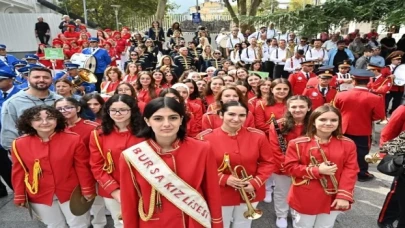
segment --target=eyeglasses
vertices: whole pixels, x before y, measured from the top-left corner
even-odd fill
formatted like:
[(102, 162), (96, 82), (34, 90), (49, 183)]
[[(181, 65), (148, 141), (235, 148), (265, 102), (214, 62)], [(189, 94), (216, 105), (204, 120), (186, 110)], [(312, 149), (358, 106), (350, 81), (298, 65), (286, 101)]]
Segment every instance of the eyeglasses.
[(67, 107), (63, 107), (55, 108), (60, 112), (71, 111), (73, 109), (77, 107), (74, 106), (65, 106)]
[(119, 113), (121, 115), (125, 115), (127, 114), (132, 110), (128, 109), (121, 109), (119, 110), (108, 110), (108, 114), (111, 115), (117, 115)]
[(41, 122), (41, 123), (45, 121), (46, 122), (56, 121), (56, 118), (54, 117), (49, 116), (47, 117), (44, 119), (43, 119), (39, 117), (34, 118), (32, 121), (35, 122)]
[(214, 55), (220, 55), (222, 53), (214, 53)]

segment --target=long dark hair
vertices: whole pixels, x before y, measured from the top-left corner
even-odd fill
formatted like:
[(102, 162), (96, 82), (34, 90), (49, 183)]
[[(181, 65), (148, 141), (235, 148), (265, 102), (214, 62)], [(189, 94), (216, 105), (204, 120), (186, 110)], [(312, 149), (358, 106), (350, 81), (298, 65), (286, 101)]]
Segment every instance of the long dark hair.
[(288, 95), (284, 99), (285, 101), (293, 95), (292, 90), (292, 88), (290, 82), (286, 79), (282, 78), (278, 78), (274, 80), (273, 80), (270, 87), (269, 95), (267, 99), (267, 106), (272, 106), (276, 104), (276, 100), (273, 93), (272, 94), (272, 90), (276, 85), (281, 84), (285, 84), (289, 87), (289, 91)]
[(99, 112), (94, 114), (96, 115), (96, 118), (101, 118), (102, 113), (102, 109), (105, 103), (105, 100), (97, 93), (91, 93), (83, 96), (80, 101), (83, 105), (85, 103), (87, 106), (87, 102), (91, 100), (91, 99), (95, 99), (100, 104), (101, 108)]
[(30, 108), (26, 109), (18, 119), (17, 122), (16, 126), (20, 135), (25, 134), (31, 135), (36, 135), (37, 131), (32, 127), (32, 123), (31, 122), (38, 116), (41, 111), (46, 111), (49, 117), (53, 117), (56, 118), (56, 126), (54, 130), (56, 132), (62, 132), (66, 127), (65, 117), (57, 110), (54, 107), (46, 105), (40, 105)]
[(117, 94), (115, 95), (114, 95), (110, 98), (108, 100), (105, 104), (102, 110), (102, 129), (103, 133), (107, 135), (111, 133), (113, 131), (115, 124), (114, 120), (110, 117), (109, 113), (109, 109), (113, 103), (118, 102), (122, 102), (129, 106), (131, 110), (131, 114), (130, 121), (129, 125), (128, 125), (131, 131), (132, 135), (136, 135), (139, 132), (142, 121), (141, 114), (136, 101), (134, 98), (128, 95), (124, 94)]
[(91, 111), (86, 102), (81, 102), (72, 97), (64, 97), (66, 98), (61, 98), (55, 101), (54, 105), (52, 105), (56, 108), (57, 103), (63, 101), (69, 102), (72, 105), (77, 109), (80, 107), (80, 111), (77, 113), (78, 117), (82, 118), (83, 119), (95, 121), (96, 115)]
[(188, 83), (189, 83), (193, 84), (194, 88), (194, 92), (189, 94), (189, 98), (190, 100), (194, 100), (198, 98), (200, 98), (200, 94), (198, 90), (198, 87), (195, 81), (191, 79), (185, 79), (181, 82), (185, 84)]
[[(161, 97), (154, 99), (147, 104), (144, 110), (143, 114), (143, 118), (150, 119), (154, 113), (160, 109), (164, 108), (168, 108), (177, 113), (183, 118), (182, 123), (177, 134), (177, 138), (183, 142), (186, 138), (187, 120), (187, 116), (185, 111), (185, 107), (174, 99), (167, 97)], [(142, 121), (140, 131), (137, 137), (143, 137), (143, 138), (156, 140), (155, 134), (152, 129), (152, 128), (147, 125), (146, 121)]]
[(295, 121), (292, 115), (288, 110), (291, 101), (300, 100), (301, 100), (307, 103), (309, 110), (304, 118), (303, 127), (304, 125), (301, 135), (305, 135), (307, 131), (308, 124), (309, 118), (311, 114), (312, 103), (310, 99), (306, 96), (298, 95), (297, 95), (290, 97), (287, 101), (287, 111), (284, 116), (285, 120), (285, 122), (281, 131), (283, 135), (287, 135), (290, 132), (295, 128)]
[(153, 99), (157, 97), (157, 95), (155, 89), (155, 81), (152, 75), (149, 73), (145, 71), (141, 71), (138, 76), (138, 78), (135, 83), (135, 88), (137, 91), (141, 91), (143, 87), (141, 83), (140, 82), (140, 78), (144, 75), (148, 75), (150, 77), (151, 81), (151, 82), (148, 87), (148, 93), (151, 99)]

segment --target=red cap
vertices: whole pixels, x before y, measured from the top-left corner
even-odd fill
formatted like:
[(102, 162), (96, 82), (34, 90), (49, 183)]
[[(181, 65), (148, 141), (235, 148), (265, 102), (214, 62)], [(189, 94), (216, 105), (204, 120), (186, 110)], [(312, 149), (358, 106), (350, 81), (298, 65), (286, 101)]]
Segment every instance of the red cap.
[(108, 28), (103, 31), (107, 32), (111, 32), (111, 29)]
[(63, 45), (63, 42), (59, 39), (54, 39), (52, 43), (54, 47), (56, 44)]

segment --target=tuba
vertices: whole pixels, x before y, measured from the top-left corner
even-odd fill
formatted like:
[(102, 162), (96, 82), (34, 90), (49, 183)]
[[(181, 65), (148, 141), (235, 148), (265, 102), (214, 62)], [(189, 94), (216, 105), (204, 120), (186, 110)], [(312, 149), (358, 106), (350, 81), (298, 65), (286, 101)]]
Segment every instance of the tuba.
[[(328, 195), (332, 195), (337, 193), (338, 191), (338, 182), (335, 176), (336, 175), (330, 175), (330, 178), (332, 182), (333, 188), (333, 189), (328, 188), (328, 182), (325, 176), (324, 176), (320, 179), (319, 180), (323, 188), (325, 193)], [(324, 151), (320, 146), (318, 141), (316, 139), (315, 141), (317, 145), (318, 146), (314, 149), (318, 149), (322, 157), (323, 162), (331, 164), (328, 160)], [(315, 157), (316, 156), (313, 156), (311, 152), (312, 148), (309, 151), (311, 165), (314, 166), (319, 166), (320, 164)]]
[[(74, 77), (72, 81), (71, 81), (75, 88), (79, 87), (83, 83), (85, 82), (90, 83), (96, 83), (97, 81), (97, 79), (95, 75), (89, 70), (84, 68), (80, 68), (79, 70), (78, 68), (78, 75)], [(85, 92), (83, 91), (82, 93), (84, 94)]]
[[(248, 176), (245, 168), (241, 165), (236, 166), (232, 169), (230, 162), (229, 154), (225, 154), (224, 157), (223, 162), (219, 168), (218, 167), (218, 172), (222, 172), (226, 170), (227, 169), (230, 171), (231, 175), (242, 180), (243, 181), (247, 181), (253, 179), (252, 175)], [(263, 214), (263, 212), (259, 209), (254, 209), (250, 201), (254, 199), (257, 195), (255, 193), (251, 193), (249, 194), (242, 188), (241, 188), (237, 190), (239, 190), (241, 197), (245, 202), (247, 206), (248, 210), (244, 212), (243, 216), (247, 219), (252, 220), (259, 219)]]

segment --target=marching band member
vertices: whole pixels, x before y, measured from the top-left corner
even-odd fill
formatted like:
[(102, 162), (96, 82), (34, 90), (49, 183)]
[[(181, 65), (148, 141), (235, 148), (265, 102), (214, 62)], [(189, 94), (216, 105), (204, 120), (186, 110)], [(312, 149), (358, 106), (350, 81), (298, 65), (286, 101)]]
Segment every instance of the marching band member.
[(87, 94), (82, 97), (81, 102), (82, 103), (86, 103), (95, 116), (95, 117), (94, 121), (100, 124), (101, 124), (101, 119), (102, 113), (101, 111), (104, 105), (105, 101), (98, 93), (90, 93), (92, 94)]
[(179, 50), (179, 55), (174, 58), (174, 64), (178, 66), (179, 70), (178, 70), (179, 75), (183, 74), (185, 70), (190, 70), (193, 65), (194, 65), (194, 61), (192, 57), (189, 54), (188, 56), (188, 51), (187, 47), (181, 47)]
[(241, 58), (241, 59), (244, 63), (246, 68), (248, 69), (252, 63), (256, 60), (262, 60), (258, 58), (262, 55), (258, 53), (259, 49), (257, 45), (257, 38), (251, 38), (250, 41), (250, 45), (246, 48), (242, 49)]
[(135, 84), (136, 84), (135, 89), (137, 91), (138, 95), (137, 94), (138, 99), (137, 100), (141, 101), (147, 104), (148, 102), (157, 97), (160, 92), (160, 89), (155, 87), (155, 83), (153, 78), (147, 71), (143, 71), (139, 73), (139, 80), (137, 80)]
[(304, 62), (305, 62), (305, 58), (303, 58), (304, 54), (304, 50), (300, 50), (302, 49), (296, 51), (293, 57), (287, 59), (284, 66), (284, 71), (286, 71), (290, 74), (296, 73), (300, 71), (301, 69), (301, 63)]
[[(221, 199), (215, 163), (211, 147), (208, 143), (186, 137), (186, 113), (183, 105), (171, 98), (163, 97), (152, 100), (145, 108), (144, 119), (139, 136), (147, 140), (124, 151), (120, 159), (122, 211), (124, 227), (135, 227), (146, 228), (150, 227), (183, 228), (190, 227), (199, 228), (208, 227), (219, 228), (223, 227), (220, 204)], [(151, 165), (146, 166), (138, 161), (140, 158)]]
[(321, 66), (328, 61), (328, 52), (324, 49), (320, 46), (322, 46), (322, 42), (320, 39), (316, 39), (314, 42), (314, 47), (308, 50), (305, 55), (306, 60), (311, 61), (313, 61), (315, 66), (314, 69), (316, 70)]
[(303, 50), (303, 53), (306, 53), (310, 48), (311, 47), (307, 44), (308, 38), (304, 37), (303, 36), (300, 40), (299, 44), (297, 44), (295, 48), (295, 52), (297, 52), (299, 50)]
[[(246, 99), (238, 88), (234, 86), (227, 86), (219, 92), (216, 96), (216, 102), (210, 105), (207, 112), (203, 115), (202, 124), (202, 130), (210, 129), (214, 129), (219, 128), (222, 124), (223, 120), (219, 117), (219, 112), (221, 109), (223, 104), (233, 101), (237, 101), (243, 103), (247, 106)], [(244, 127), (255, 127), (253, 114), (249, 112), (247, 115), (247, 119), (244, 123)]]
[(138, 78), (138, 74), (139, 72), (138, 67), (136, 63), (131, 62), (127, 64), (125, 74), (126, 72), (126, 76), (123, 78), (122, 82), (126, 82), (132, 85), (133, 86), (135, 86), (135, 83)]
[[(371, 78), (370, 77), (370, 81), (367, 85), (367, 86), (370, 90), (372, 92), (383, 97), (383, 101), (385, 102), (385, 97), (392, 87), (392, 83), (393, 83), (391, 75), (382, 75), (381, 72), (382, 66), (377, 65), (369, 63), (367, 67), (368, 70), (374, 73), (375, 77)], [(387, 124), (388, 122), (386, 116), (384, 119), (377, 123), (380, 124)], [(384, 107), (385, 112), (385, 108), (386, 104)]]
[(24, 134), (26, 134), (13, 141), (12, 152), (12, 180), (15, 194), (14, 197), (14, 203), (21, 207), (28, 207), (25, 203), (29, 204), (44, 224), (50, 227), (66, 227), (66, 223), (71, 227), (87, 227), (89, 222), (86, 215), (78, 216), (74, 216), (69, 209), (70, 196), (74, 189), (80, 185), (81, 191), (87, 201), (95, 198), (95, 182), (91, 173), (89, 165), (89, 154), (88, 150), (82, 141), (79, 135), (65, 130), (66, 125), (64, 116), (53, 107), (45, 105), (40, 105), (25, 110), (18, 120), (17, 125), (18, 130)]
[(245, 84), (248, 90), (247, 94), (249, 99), (253, 98), (257, 93), (258, 87), (258, 83), (260, 82), (261, 78), (258, 74), (252, 73), (253, 74), (249, 74), (247, 78), (245, 80)]
[(112, 218), (114, 221), (114, 228), (123, 227), (119, 219), (119, 215), (121, 210), (120, 183), (120, 168), (119, 159), (122, 151), (131, 146), (142, 141), (135, 136), (140, 129), (141, 119), (141, 115), (135, 99), (125, 94), (112, 96), (104, 105), (101, 128), (93, 131), (90, 137), (90, 163), (93, 174), (99, 184), (98, 195), (103, 197), (106, 207), (111, 213)]
[[(67, 98), (62, 98), (55, 101), (54, 106), (65, 117), (68, 129), (73, 132), (78, 134), (81, 138), (88, 149), (89, 145), (90, 137), (91, 132), (100, 125), (87, 119), (86, 113), (88, 108), (81, 104), (73, 98), (69, 97)], [(93, 220), (91, 222), (94, 227), (103, 227), (107, 224), (107, 220), (105, 214), (105, 205), (102, 197), (98, 196), (97, 195), (91, 209), (94, 216)]]
[[(394, 84), (390, 90), (390, 91), (385, 97), (385, 107), (386, 113), (391, 113), (401, 104), (401, 100), (404, 93), (404, 86), (400, 86)], [(386, 59), (391, 60), (391, 64), (388, 66), (382, 69), (381, 72), (384, 75), (391, 75), (394, 73), (394, 69), (399, 65), (401, 64), (402, 55), (405, 53), (401, 51), (393, 51)], [(392, 99), (392, 105), (390, 110), (388, 112), (388, 106), (391, 101)]]
[(254, 39), (258, 40), (260, 38), (261, 34), (266, 34), (267, 30), (267, 27), (266, 26), (262, 26), (261, 28), (260, 26), (260, 30), (255, 32), (248, 36), (247, 41), (251, 43), (252, 41), (252, 39)]
[(166, 85), (166, 81), (163, 75), (164, 73), (162, 71), (158, 70), (154, 70), (152, 74), (152, 76), (155, 82), (155, 87), (161, 89), (165, 87)]
[[(119, 47), (116, 45), (115, 41), (106, 41), (103, 46), (103, 47), (108, 53), (111, 59), (110, 67), (111, 66), (117, 66), (117, 62), (121, 62), (119, 63), (122, 64), (121, 59), (121, 53), (118, 52)], [(112, 43), (112, 42), (114, 42), (114, 47)], [(125, 67), (125, 63), (127, 63), (126, 61), (124, 64)]]
[(288, 79), (291, 85), (292, 90), (294, 95), (301, 95), (305, 89), (310, 78), (314, 78), (317, 76), (316, 75), (313, 71), (314, 63), (311, 61), (303, 61), (305, 62), (301, 62), (301, 70), (298, 72), (290, 75)]
[(150, 63), (148, 65), (154, 69), (155, 69), (156, 65), (157, 65), (159, 50), (157, 46), (155, 46), (153, 41), (150, 38), (146, 40), (145, 45), (146, 49), (145, 52), (149, 55), (149, 59)]
[(240, 52), (241, 48), (241, 44), (239, 43), (234, 45), (234, 49), (232, 50), (228, 56), (234, 65), (235, 64), (236, 64), (241, 61), (241, 50)]
[(81, 99), (81, 96), (74, 93), (75, 88), (71, 81), (70, 81), (65, 78), (61, 78), (61, 79), (56, 80), (55, 85), (55, 92), (63, 97), (70, 97), (78, 101)]
[(109, 66), (105, 71), (106, 81), (103, 81), (101, 84), (101, 95), (104, 95), (108, 97), (112, 96), (118, 85), (121, 83), (122, 79), (122, 73), (118, 67)]
[[(79, 74), (79, 70), (78, 72), (79, 65), (77, 64), (69, 63), (65, 63), (65, 67), (66, 71), (62, 71), (55, 74), (53, 81), (55, 82), (59, 79), (66, 79), (72, 82), (78, 77), (80, 77)], [(91, 93), (95, 91), (95, 84), (86, 82), (82, 82), (79, 86), (76, 87), (76, 94), (80, 95), (84, 93)]]
[(274, 23), (270, 23), (268, 29), (267, 27), (266, 34), (267, 34), (266, 39), (271, 39), (276, 38), (277, 32), (275, 28), (274, 27)]
[(207, 87), (206, 88), (204, 96), (207, 103), (209, 105), (213, 104), (217, 95), (217, 94), (221, 92), (222, 88), (225, 84), (224, 80), (220, 77), (213, 77), (208, 83)]
[(257, 94), (252, 98), (248, 100), (248, 106), (249, 110), (253, 115), (255, 110), (255, 109), (258, 102), (261, 101), (265, 101), (269, 98), (270, 94), (271, 81), (269, 80), (264, 80), (266, 81), (260, 80), (262, 81), (259, 81)]
[(162, 68), (165, 67), (167, 71), (169, 69), (170, 71), (175, 73), (177, 76), (181, 76), (180, 75), (179, 67), (176, 65), (175, 64), (173, 60), (170, 56), (166, 55), (163, 55), (159, 61), (158, 66), (155, 68), (163, 71)]
[(187, 117), (187, 136), (190, 137), (194, 137), (199, 133), (201, 132), (202, 112), (201, 107), (195, 104), (191, 103), (190, 104), (186, 102), (185, 97), (187, 98), (188, 96), (188, 87), (184, 85), (180, 85), (183, 83), (178, 83), (173, 86), (177, 88), (170, 88), (164, 89), (160, 92), (159, 96), (162, 97), (171, 97), (178, 101), (180, 103), (184, 105), (186, 111)]
[(142, 59), (141, 61), (139, 53), (136, 50), (141, 49), (139, 48), (135, 48), (137, 49), (132, 51), (130, 51), (129, 56), (129, 60), (124, 63), (124, 69), (128, 70), (128, 65), (129, 63), (133, 63), (137, 64), (137, 67), (140, 66), (144, 69), (147, 67), (145, 66), (149, 63), (145, 63), (145, 59)]
[(92, 38), (89, 38), (90, 47), (82, 50), (82, 53), (85, 54), (94, 56), (96, 59), (96, 69), (94, 73), (95, 74), (97, 78), (97, 82), (95, 83), (96, 89), (99, 93), (101, 91), (100, 87), (101, 83), (102, 82), (104, 77), (104, 73), (106, 69), (111, 62), (111, 59), (108, 53), (105, 49), (101, 48), (99, 48), (98, 43), (98, 38), (94, 37), (90, 37)]
[(340, 71), (336, 73), (337, 78), (338, 90), (341, 91), (346, 91), (352, 89), (354, 86), (352, 84), (353, 81), (349, 72), (351, 66), (349, 63), (349, 61), (344, 61), (338, 65), (338, 70)]
[(144, 109), (146, 105), (144, 102), (137, 100), (137, 97), (135, 89), (131, 84), (124, 82), (122, 83), (120, 83), (114, 93), (115, 94), (125, 94), (130, 96), (134, 98), (137, 102), (138, 108), (139, 108), (141, 113), (143, 113)]
[(234, 27), (233, 26), (231, 33), (231, 35), (228, 35), (229, 37), (226, 44), (226, 56), (230, 57), (231, 52), (235, 49), (235, 45), (239, 44), (245, 40), (238, 37), (239, 29), (240, 28)]
[(255, 125), (257, 129), (261, 130), (267, 134), (268, 134), (270, 125), (273, 117), (279, 122), (283, 122), (282, 118), (286, 110), (286, 102), (288, 98), (292, 96), (292, 92), (290, 83), (286, 79), (282, 78), (278, 78), (271, 82), (270, 91), (267, 101), (259, 101), (256, 106), (254, 114), (255, 118)]
[(169, 44), (170, 42), (170, 47), (173, 48), (173, 46), (178, 45), (180, 45), (180, 41), (185, 39), (182, 37), (181, 36), (181, 32), (178, 30), (174, 30), (173, 35), (170, 39)]
[(364, 182), (372, 180), (375, 176), (368, 172), (368, 164), (364, 158), (369, 153), (370, 147), (370, 137), (372, 134), (372, 122), (378, 120), (385, 118), (384, 105), (382, 97), (372, 93), (368, 90), (367, 85), (371, 77), (375, 77), (373, 73), (369, 71), (361, 69), (356, 69), (351, 72), (354, 82), (355, 87), (352, 90), (337, 94), (334, 100), (335, 107), (339, 109), (342, 114), (342, 130), (343, 134), (355, 142), (357, 150), (358, 164), (360, 168), (360, 172), (358, 174), (358, 181)]
[(160, 23), (158, 21), (154, 21), (153, 20), (152, 25), (149, 29), (148, 34), (149, 38), (153, 40), (156, 47), (157, 45), (159, 49), (159, 51), (163, 51), (162, 46), (165, 41), (164, 31), (163, 28), (160, 27)]
[(175, 73), (165, 68), (162, 68), (162, 70), (166, 70), (162, 72), (164, 72), (164, 82), (165, 80), (163, 87), (165, 88), (169, 88), (174, 84), (178, 82), (178, 78), (176, 74), (175, 76)]
[(208, 61), (206, 61), (206, 67), (208, 68), (212, 66), (216, 68), (218, 70), (222, 69), (223, 65), (222, 64), (223, 59), (221, 55), (223, 54), (218, 50), (215, 50), (213, 53), (212, 58), (208, 59)]
[[(275, 183), (274, 194), (274, 206), (277, 218), (276, 225), (279, 228), (287, 228), (287, 219), (289, 208), (287, 201), (288, 192), (291, 186), (291, 177), (286, 174), (284, 168), (284, 163), (288, 142), (294, 139), (305, 135), (308, 122), (311, 111), (311, 102), (309, 98), (301, 95), (296, 95), (291, 97), (287, 101), (287, 111), (284, 116), (283, 121), (278, 123), (273, 121), (270, 125), (269, 136), (270, 149), (274, 157), (275, 162), (278, 169), (273, 175), (272, 177)], [(271, 194), (273, 191), (271, 182), (266, 181), (266, 196), (264, 201), (270, 203), (271, 201)]]
[(288, 144), (284, 166), (286, 173), (292, 177), (292, 186), (289, 191), (287, 200), (289, 205), (295, 212), (294, 223), (296, 228), (327, 227), (333, 228), (337, 216), (344, 211), (349, 210), (354, 201), (353, 197), (353, 193), (356, 182), (356, 175), (359, 170), (356, 160), (356, 147), (352, 140), (347, 138), (342, 135), (342, 118), (340, 112), (332, 106), (324, 105), (313, 111), (309, 118), (307, 133), (307, 137), (301, 137), (291, 140)]
[(194, 41), (190, 41), (189, 43), (188, 41), (188, 46), (189, 52), (188, 52), (193, 58), (195, 65), (196, 69), (201, 69), (201, 57), (203, 50), (201, 47), (197, 47), (197, 45)]
[(288, 78), (289, 75), (287, 71), (284, 70), (285, 63), (287, 59), (291, 56), (292, 56), (291, 52), (286, 46), (286, 41), (284, 40), (279, 40), (279, 47), (273, 51), (272, 52), (270, 56), (270, 61), (271, 61), (275, 64), (273, 78)]
[(166, 36), (169, 37), (171, 37), (176, 30), (180, 32), (181, 36), (182, 34), (182, 30), (181, 30), (179, 22), (174, 22), (171, 27), (171, 28), (168, 29), (167, 32)]
[(318, 71), (318, 84), (315, 86), (310, 85), (306, 87), (307, 88), (303, 91), (302, 95), (306, 96), (310, 99), (311, 99), (312, 104), (312, 108), (315, 109), (325, 104), (332, 104), (335, 97), (337, 93), (336, 87), (330, 86), (330, 80), (331, 82), (333, 76), (331, 72), (327, 71)]
[[(265, 197), (265, 187), (264, 182), (268, 179), (275, 169), (273, 158), (269, 150), (270, 147), (265, 135), (262, 131), (252, 128), (247, 128), (243, 127), (248, 115), (248, 109), (245, 104), (235, 101), (222, 104), (219, 114), (223, 122), (220, 128), (206, 130), (196, 137), (209, 142), (216, 147), (212, 147), (215, 155), (218, 172), (219, 185), (221, 189), (221, 196), (223, 220), (223, 227), (230, 227), (230, 223), (232, 222), (233, 227), (244, 228), (250, 228), (253, 221), (243, 217), (245, 211), (249, 209), (246, 204), (249, 200), (254, 208)], [(246, 176), (252, 176), (251, 180), (246, 180), (239, 174), (237, 169), (234, 168), (240, 165), (246, 170)], [(235, 190), (242, 188), (253, 199), (242, 199), (239, 192)]]
[[(328, 71), (332, 73), (334, 72), (334, 66), (332, 65), (323, 65), (317, 69), (317, 73), (319, 70), (319, 72)], [(307, 85), (308, 86), (316, 86), (318, 83), (318, 77), (312, 77), (308, 80)], [(338, 85), (337, 76), (335, 75), (333, 75), (329, 85), (332, 87), (336, 87)]]
[(198, 90), (198, 88), (197, 84), (194, 80), (190, 79), (186, 79), (181, 82), (184, 83), (189, 89), (189, 96), (187, 100), (187, 103), (193, 103), (198, 105), (201, 107), (202, 113), (205, 113), (206, 109), (206, 108)]

